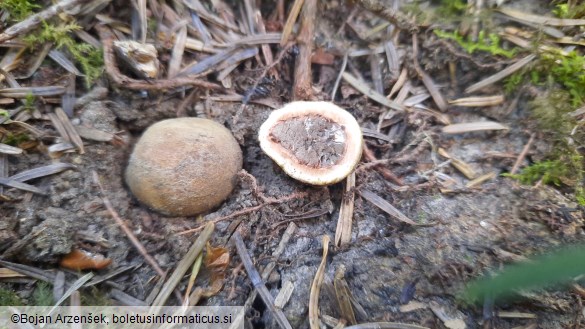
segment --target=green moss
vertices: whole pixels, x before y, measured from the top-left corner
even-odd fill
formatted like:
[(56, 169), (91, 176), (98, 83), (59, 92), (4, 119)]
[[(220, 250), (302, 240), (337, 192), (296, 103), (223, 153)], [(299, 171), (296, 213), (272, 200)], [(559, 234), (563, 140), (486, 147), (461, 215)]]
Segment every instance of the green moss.
[(37, 34), (30, 34), (23, 39), (28, 43), (31, 47), (40, 43), (50, 42), (54, 43), (57, 49), (66, 49), (71, 54), (73, 58), (81, 67), (81, 69), (85, 75), (86, 85), (89, 88), (92, 83), (102, 74), (103, 66), (103, 62), (102, 51), (88, 44), (76, 42), (72, 37), (71, 33), (82, 28), (74, 22), (59, 25), (55, 25), (44, 22)]
[(526, 72), (522, 70), (519, 71), (511, 75), (507, 78), (504, 81), (504, 89), (505, 93), (509, 95), (513, 93), (518, 90), (519, 87), (525, 82), (526, 76)]
[(552, 145), (553, 150), (546, 160), (537, 162), (525, 168), (518, 174), (506, 176), (516, 179), (525, 184), (533, 184), (539, 181), (543, 183), (573, 189), (576, 200), (581, 204), (585, 205), (585, 184), (583, 180), (585, 176), (585, 159), (573, 145), (582, 145), (585, 141), (585, 134), (579, 130), (572, 131), (578, 124), (568, 113), (574, 110), (571, 100), (572, 96), (568, 91), (561, 89), (553, 89), (547, 93), (543, 94), (530, 103), (531, 110), (530, 115), (536, 124), (537, 128)]
[(577, 19), (585, 17), (585, 3), (575, 4), (571, 5), (568, 3), (558, 3), (553, 10), (553, 12), (557, 17), (567, 19)]
[(533, 76), (537, 83), (545, 83), (554, 88), (558, 84), (568, 91), (571, 97), (571, 103), (574, 107), (579, 106), (585, 102), (585, 74), (582, 73), (585, 69), (585, 57), (574, 51), (567, 54), (560, 51), (552, 52), (552, 51), (541, 55), (540, 64), (538, 68), (538, 75)]
[(460, 0), (442, 0), (440, 5), (437, 9), (437, 14), (443, 17), (451, 18), (452, 17), (460, 17), (465, 14), (465, 10), (467, 9), (467, 5), (466, 1)]
[(32, 15), (34, 10), (42, 7), (30, 1), (24, 0), (2, 0), (0, 3), (0, 10), (7, 11), (10, 15), (10, 19), (14, 22), (18, 22)]
[(42, 281), (38, 281), (32, 296), (32, 301), (31, 306), (50, 306), (54, 305), (52, 287), (49, 283)]
[(7, 144), (13, 146), (17, 146), (22, 143), (31, 140), (31, 136), (27, 133), (14, 133), (8, 132), (2, 139), (2, 143)]
[(105, 292), (101, 290), (94, 286), (89, 289), (84, 290), (81, 295), (81, 304), (85, 306), (111, 306), (111, 300)]
[(2, 288), (0, 288), (0, 306), (10, 306), (21, 305), (23, 304), (21, 300), (15, 292)]
[(510, 50), (505, 49), (500, 46), (500, 39), (498, 35), (493, 33), (487, 33), (484, 31), (480, 31), (478, 37), (478, 41), (476, 42), (467, 39), (456, 31), (450, 32), (436, 29), (434, 32), (438, 37), (452, 40), (459, 44), (464, 50), (470, 54), (480, 51), (486, 52), (492, 55), (499, 56), (503, 56), (509, 58), (513, 57), (517, 53), (517, 49), (514, 48)]

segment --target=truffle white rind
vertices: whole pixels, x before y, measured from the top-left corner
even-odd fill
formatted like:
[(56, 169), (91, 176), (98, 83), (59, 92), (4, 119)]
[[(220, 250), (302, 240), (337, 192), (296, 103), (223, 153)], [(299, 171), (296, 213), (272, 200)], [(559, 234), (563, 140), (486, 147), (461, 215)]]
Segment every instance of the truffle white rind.
[[(319, 102), (299, 101), (287, 104), (283, 108), (273, 111), (268, 118), (261, 126), (259, 132), (260, 148), (271, 158), (292, 178), (313, 185), (327, 185), (337, 183), (349, 175), (355, 168), (361, 159), (363, 143), (362, 131), (356, 120), (349, 112), (330, 102)], [(322, 168), (315, 168), (299, 163), (298, 159), (280, 144), (273, 141), (270, 136), (272, 128), (279, 122), (309, 115), (318, 115), (330, 120), (343, 127), (346, 135), (345, 152), (341, 160), (333, 166)]]

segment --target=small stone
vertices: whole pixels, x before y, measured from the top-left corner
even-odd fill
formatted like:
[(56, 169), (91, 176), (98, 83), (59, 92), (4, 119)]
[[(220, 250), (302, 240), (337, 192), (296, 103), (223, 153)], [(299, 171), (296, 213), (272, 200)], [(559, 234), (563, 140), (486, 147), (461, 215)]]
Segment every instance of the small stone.
[(235, 187), (237, 174), (242, 168), (243, 157), (240, 147), (229, 130), (214, 121), (198, 118), (176, 118), (158, 122), (147, 129), (136, 145), (129, 161), (125, 176), (127, 184), (137, 199), (152, 209), (168, 216), (190, 216), (206, 212), (216, 207), (228, 197)]

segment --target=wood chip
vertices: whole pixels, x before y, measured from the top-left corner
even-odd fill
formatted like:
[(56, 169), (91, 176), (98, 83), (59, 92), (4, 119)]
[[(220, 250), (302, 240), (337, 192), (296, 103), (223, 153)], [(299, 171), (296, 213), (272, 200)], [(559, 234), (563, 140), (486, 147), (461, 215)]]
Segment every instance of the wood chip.
[(413, 221), (381, 197), (374, 193), (368, 190), (360, 190), (359, 194), (364, 198), (379, 208), (393, 217), (405, 223), (412, 225), (419, 225)]
[(85, 153), (83, 143), (80, 137), (75, 128), (72, 124), (67, 115), (61, 108), (57, 107), (54, 109), (54, 113), (60, 122), (66, 133), (68, 138), (71, 142), (78, 147), (80, 155)]
[(442, 132), (449, 134), (458, 134), (462, 133), (482, 131), (495, 130), (508, 130), (508, 127), (496, 122), (488, 121), (480, 121), (478, 122), (473, 122), (452, 124), (447, 126), (443, 127)]

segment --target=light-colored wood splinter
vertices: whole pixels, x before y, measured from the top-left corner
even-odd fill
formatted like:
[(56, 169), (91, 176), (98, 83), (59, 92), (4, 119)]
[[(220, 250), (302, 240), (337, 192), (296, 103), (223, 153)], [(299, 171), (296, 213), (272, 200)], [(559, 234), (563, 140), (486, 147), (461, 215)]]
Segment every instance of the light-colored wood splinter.
[(346, 245), (350, 242), (351, 238), (351, 231), (354, 207), (355, 191), (355, 170), (346, 179), (346, 183), (343, 196), (341, 202), (335, 237), (335, 246), (339, 246)]

